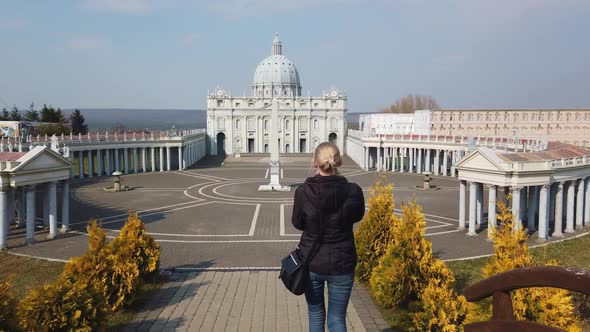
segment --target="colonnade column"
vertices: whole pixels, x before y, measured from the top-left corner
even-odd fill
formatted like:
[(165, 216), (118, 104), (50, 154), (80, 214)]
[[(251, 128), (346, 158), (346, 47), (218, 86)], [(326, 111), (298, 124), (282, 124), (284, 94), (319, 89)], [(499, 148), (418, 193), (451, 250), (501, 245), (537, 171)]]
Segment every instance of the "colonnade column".
[(495, 228), (497, 220), (496, 217), (496, 206), (497, 190), (497, 186), (495, 185), (490, 185), (489, 187), (488, 202), (488, 238), (491, 239), (493, 231)]
[(476, 200), (477, 198), (476, 205), (477, 213), (476, 217), (476, 221), (478, 229), (482, 226), (483, 220), (483, 183), (477, 183), (477, 187)]
[(83, 155), (83, 151), (79, 151), (79, 163), (78, 161), (79, 174), (78, 178), (81, 179), (85, 178), (84, 177), (84, 164)]
[(422, 173), (422, 149), (417, 149), (417, 173), (420, 174)]
[(119, 149), (117, 148), (113, 150), (114, 154), (115, 170), (116, 171), (120, 171), (119, 153)]
[(147, 172), (147, 168), (146, 165), (147, 163), (146, 148), (144, 147), (141, 148), (142, 158), (142, 172)]
[(156, 167), (155, 152), (155, 147), (151, 147), (151, 171), (154, 172), (156, 171)]
[(159, 163), (160, 169), (159, 169), (161, 172), (164, 171), (164, 149), (163, 147), (159, 147), (159, 156), (160, 158)]
[(93, 157), (92, 150), (88, 150), (88, 177), (91, 178), (93, 177), (93, 172), (94, 174), (93, 167)]
[(391, 166), (391, 171), (396, 171), (397, 169), (397, 148), (393, 147), (391, 153), (391, 161), (390, 168)]
[(133, 149), (133, 173), (137, 173), (138, 171), (138, 161), (137, 148), (135, 147), (131, 149)]
[(112, 174), (111, 163), (110, 155), (111, 155), (110, 149), (106, 149), (105, 152), (105, 169), (107, 174), (105, 175), (109, 176)]
[(377, 147), (377, 156), (376, 169), (377, 171), (381, 171), (381, 164), (382, 158), (381, 151), (381, 147)]
[(367, 171), (368, 171), (369, 167), (369, 147), (364, 147), (364, 170)]
[(34, 185), (29, 185), (31, 186), (26, 186), (26, 233), (25, 245), (30, 245), (35, 243), (34, 237), (36, 217), (36, 204), (35, 199), (36, 189)]
[(522, 221), (521, 216), (521, 193), (522, 187), (512, 187), (512, 212), (514, 220), (514, 230), (520, 230)]
[(443, 163), (442, 174), (443, 176), (447, 176), (448, 174), (448, 150), (444, 150), (443, 153)]
[(97, 151), (97, 176), (99, 176), (99, 177), (103, 175), (103, 168), (102, 155), (102, 151), (103, 150), (99, 149)]
[(576, 213), (576, 229), (580, 229), (584, 226), (583, 222), (584, 216), (584, 209), (583, 211), (584, 199), (585, 183), (584, 179), (580, 179), (578, 182), (577, 194)]
[(128, 174), (129, 172), (129, 157), (128, 148), (123, 148), (124, 160), (124, 174)]
[(451, 172), (451, 176), (455, 177), (455, 166), (457, 159), (457, 155), (456, 151), (451, 151), (451, 166), (450, 168)]
[(48, 191), (49, 217), (49, 234), (47, 238), (52, 239), (57, 237), (57, 184), (54, 180), (48, 184)]
[(179, 164), (178, 168), (179, 170), (183, 170), (186, 167), (184, 158), (183, 154), (183, 150), (182, 146), (178, 146), (178, 164)]
[(63, 181), (62, 203), (62, 221), (61, 232), (65, 232), (69, 230), (69, 183), (68, 179)]
[(552, 235), (554, 237), (563, 237), (563, 231), (562, 233), (563, 225), (563, 190), (564, 184), (563, 182), (559, 182), (556, 187), (555, 194), (554, 225), (554, 231)]
[(436, 149), (438, 150), (435, 150), (435, 155), (434, 153), (435, 158), (434, 163), (434, 175), (439, 175), (440, 169), (440, 150)]
[(565, 232), (568, 233), (573, 233), (575, 232), (574, 227), (574, 202), (575, 190), (574, 192), (575, 182), (571, 180), (568, 186), (567, 195), (566, 200), (567, 198), (566, 219), (566, 227)]
[(414, 150), (413, 148), (408, 151), (410, 155), (410, 173), (414, 173)]
[(9, 201), (8, 197), (9, 193), (9, 187), (1, 187), (0, 190), (0, 250), (3, 250), (7, 248), (7, 243), (9, 227), (9, 207), (8, 209)]
[(400, 172), (405, 172), (404, 161), (404, 155), (406, 151), (406, 148), (401, 148), (400, 146), (399, 151), (399, 168)]
[(585, 206), (584, 215), (584, 223), (586, 226), (590, 225), (590, 178), (586, 178), (585, 185), (586, 185), (585, 192), (585, 201), (584, 208)]
[(477, 189), (477, 183), (475, 182), (470, 182), (470, 186), (469, 217), (469, 229), (467, 235), (471, 236), (475, 236), (477, 235), (476, 230), (476, 211)]
[(548, 213), (549, 209), (548, 202), (548, 198), (550, 185), (546, 184), (541, 187), (538, 208), (539, 206), (539, 215), (538, 232), (538, 236), (539, 240), (543, 241), (547, 239), (549, 222)]
[(431, 158), (431, 149), (426, 149), (425, 167), (425, 171), (430, 172), (432, 171)]
[(168, 145), (166, 148), (166, 169), (167, 171), (171, 171), (171, 149)]
[(465, 195), (466, 185), (466, 181), (464, 180), (460, 180), (459, 197), (459, 225), (458, 229), (460, 230), (464, 230), (465, 228), (466, 222), (465, 217), (466, 199)]
[(25, 226), (25, 219), (24, 221), (25, 215), (25, 205), (26, 201), (24, 187), (19, 187), (18, 194), (17, 192), (18, 198), (18, 210), (17, 223), (17, 227), (23, 227), (24, 224)]
[(528, 203), (529, 205), (528, 209), (527, 224), (527, 228), (529, 231), (533, 231), (536, 229), (535, 226), (535, 217), (537, 209), (538, 201), (539, 203), (538, 188), (535, 186), (531, 186), (528, 191), (529, 195), (529, 199)]

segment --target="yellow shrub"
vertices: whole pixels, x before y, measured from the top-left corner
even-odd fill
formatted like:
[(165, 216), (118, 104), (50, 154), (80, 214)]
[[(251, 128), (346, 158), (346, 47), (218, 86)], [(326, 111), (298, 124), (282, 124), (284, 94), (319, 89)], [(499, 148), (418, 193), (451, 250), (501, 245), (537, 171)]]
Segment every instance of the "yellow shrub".
[(159, 266), (160, 247), (151, 236), (147, 235), (143, 224), (136, 213), (130, 214), (126, 223), (122, 229), (119, 235), (111, 244), (117, 251), (121, 250), (128, 251), (132, 259), (137, 265), (141, 277), (145, 279), (157, 271)]
[(462, 324), (466, 317), (468, 308), (466, 300), (464, 296), (458, 296), (454, 289), (454, 277), (452, 273), (444, 263), (438, 259), (433, 262), (428, 283), (419, 296), (421, 310), (412, 315), (414, 326), (414, 331), (435, 331), (448, 332), (463, 331)]
[(0, 282), (0, 330), (11, 330), (14, 324), (15, 320), (15, 312), (16, 302), (10, 289), (12, 278), (10, 276), (7, 280)]
[(89, 252), (83, 255), (71, 259), (69, 263), (64, 267), (63, 277), (74, 283), (79, 280), (92, 284), (102, 293), (107, 304), (111, 310), (117, 310), (122, 306), (130, 303), (139, 284), (139, 271), (138, 266), (131, 252), (125, 248), (106, 243), (106, 235), (104, 231), (93, 220), (88, 227), (89, 239)]
[[(580, 325), (570, 293), (564, 290), (551, 288), (528, 288), (511, 291), (515, 319), (533, 321), (571, 331), (581, 331)], [(531, 267), (537, 265), (558, 265), (555, 261), (536, 263), (533, 258), (526, 243), (527, 235), (523, 229), (514, 230), (514, 221), (511, 210), (501, 201), (498, 206), (500, 225), (493, 231), (492, 236), (494, 243), (494, 255), (484, 267), (482, 273), (485, 278), (517, 268)], [(491, 315), (491, 301), (483, 301), (475, 305), (475, 309), (469, 312), (468, 322), (487, 320)]]
[(390, 307), (397, 305), (405, 305), (416, 299), (422, 290), (428, 283), (433, 262), (431, 242), (424, 238), (425, 228), (425, 222), (420, 205), (413, 201), (402, 207), (402, 218), (394, 218), (391, 241), (389, 247), (371, 274), (370, 284), (377, 301), (383, 306)]
[(61, 278), (54, 283), (31, 290), (21, 302), (18, 307), (18, 315), (22, 329), (28, 331), (95, 331), (101, 328), (104, 324), (106, 313), (105, 303), (101, 293), (90, 284), (83, 282), (73, 282), (67, 279)]
[(370, 196), (368, 202), (368, 211), (355, 233), (355, 243), (358, 260), (356, 270), (356, 276), (359, 281), (368, 281), (371, 275), (373, 269), (386, 251), (391, 239), (391, 230), (395, 217), (393, 213), (394, 207), (393, 184), (383, 185), (380, 180), (370, 191)]

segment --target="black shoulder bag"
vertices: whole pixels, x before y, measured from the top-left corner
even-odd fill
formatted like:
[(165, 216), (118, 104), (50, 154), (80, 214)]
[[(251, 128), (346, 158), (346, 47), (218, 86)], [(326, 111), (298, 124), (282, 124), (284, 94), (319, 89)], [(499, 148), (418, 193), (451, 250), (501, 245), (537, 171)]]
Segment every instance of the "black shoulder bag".
[(306, 281), (309, 277), (309, 271), (308, 264), (319, 249), (323, 235), (323, 216), (320, 211), (320, 234), (317, 241), (315, 242), (312, 250), (306, 259), (302, 259), (299, 247), (292, 251), (285, 257), (281, 261), (281, 269), (279, 275), (279, 279), (281, 279), (287, 289), (295, 295), (302, 295), (305, 291), (306, 285)]

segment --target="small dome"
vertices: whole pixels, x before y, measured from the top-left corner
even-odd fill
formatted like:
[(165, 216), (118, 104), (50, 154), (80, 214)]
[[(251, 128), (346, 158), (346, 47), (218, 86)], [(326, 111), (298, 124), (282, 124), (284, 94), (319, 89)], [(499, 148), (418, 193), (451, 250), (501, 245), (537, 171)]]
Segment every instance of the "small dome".
[(301, 92), (301, 88), (299, 74), (295, 65), (286, 57), (282, 53), (282, 46), (277, 33), (273, 41), (272, 54), (259, 63), (255, 71), (252, 88), (255, 96), (262, 96), (266, 97), (277, 96), (300, 96)]

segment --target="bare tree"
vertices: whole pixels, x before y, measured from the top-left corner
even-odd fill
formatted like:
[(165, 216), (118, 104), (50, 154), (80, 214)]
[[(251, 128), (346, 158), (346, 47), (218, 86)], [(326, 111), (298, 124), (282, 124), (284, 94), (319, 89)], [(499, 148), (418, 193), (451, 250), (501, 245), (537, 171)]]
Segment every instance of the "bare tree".
[(383, 109), (382, 112), (389, 113), (412, 113), (417, 110), (433, 110), (440, 109), (434, 97), (426, 95), (414, 95), (410, 94), (406, 96), (399, 99), (393, 104), (387, 108)]

